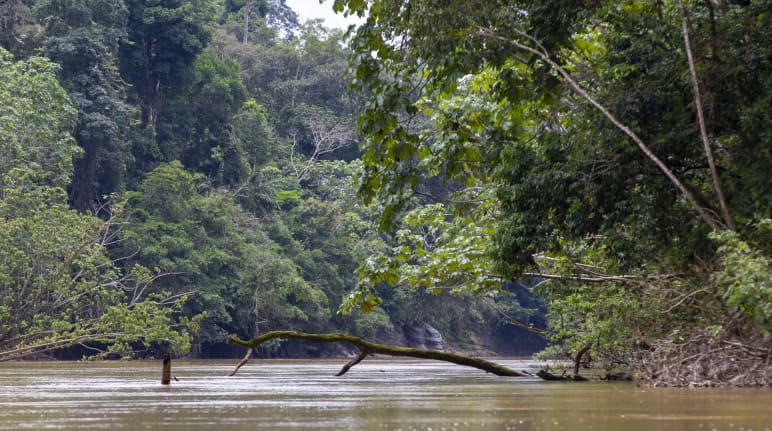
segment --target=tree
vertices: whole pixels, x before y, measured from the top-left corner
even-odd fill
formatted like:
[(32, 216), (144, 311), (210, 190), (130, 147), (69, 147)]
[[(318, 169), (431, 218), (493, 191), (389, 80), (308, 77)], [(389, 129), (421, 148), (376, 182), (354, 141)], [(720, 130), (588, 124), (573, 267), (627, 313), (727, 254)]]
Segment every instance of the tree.
[(88, 0), (64, 2), (46, 0), (35, 3), (35, 14), (39, 22), (45, 25), (43, 33), (39, 38), (45, 55), (60, 65), (58, 77), (78, 111), (78, 122), (73, 135), (84, 154), (75, 161), (75, 170), (70, 187), (70, 199), (74, 207), (82, 211), (86, 211), (97, 205), (100, 200), (123, 187), (130, 153), (128, 130), (132, 116), (130, 107), (124, 101), (124, 87), (117, 70), (117, 57), (119, 40), (125, 36), (127, 13), (123, 0)]
[(79, 152), (70, 133), (75, 123), (75, 111), (56, 79), (57, 67), (47, 59), (34, 57), (22, 62), (13, 62), (8, 52), (0, 49), (0, 151), (3, 157), (0, 166), (0, 259), (3, 263), (0, 275), (0, 360), (16, 359), (78, 345), (90, 352), (128, 354), (138, 345), (164, 347), (183, 352), (189, 348), (189, 329), (195, 329), (195, 321), (173, 319), (175, 304), (163, 295), (145, 296), (135, 294), (146, 281), (142, 267), (122, 273), (106, 253), (106, 245), (112, 238), (113, 219), (79, 214), (67, 207), (65, 190), (72, 170), (72, 159)]
[(39, 176), (36, 180), (47, 186), (63, 188), (69, 181), (72, 170), (72, 158), (78, 156), (80, 151), (70, 133), (76, 118), (76, 112), (73, 108), (65, 91), (60, 87), (56, 78), (57, 66), (42, 57), (34, 57), (24, 62), (14, 62), (10, 54), (4, 50), (0, 50), (0, 108), (0, 116), (3, 125), (0, 131), (0, 174), (7, 179), (13, 169), (22, 166), (38, 167)]
[(16, 48), (22, 48), (29, 35), (25, 32), (25, 27), (30, 19), (29, 1), (21, 0), (9, 0), (0, 5), (0, 46), (12, 51)]
[(120, 62), (122, 74), (130, 84), (134, 86), (140, 100), (143, 114), (143, 124), (154, 136), (165, 94), (173, 94), (185, 85), (191, 75), (191, 67), (198, 54), (206, 47), (211, 38), (215, 17), (215, 13), (212, 2), (207, 0), (194, 0), (183, 2), (164, 0), (127, 0), (128, 15), (127, 28), (128, 38), (121, 46)]
[(236, 15), (241, 9), (241, 24), (239, 29), (241, 44), (248, 45), (250, 33), (255, 32), (255, 27), (268, 25), (272, 27), (283, 34), (284, 39), (288, 40), (292, 39), (294, 30), (298, 27), (298, 18), (296, 13), (286, 5), (286, 0), (225, 0), (225, 13)]
[(292, 150), (290, 160), (296, 175), (298, 182), (302, 182), (311, 168), (321, 157), (347, 147), (353, 143), (353, 127), (344, 120), (335, 119), (330, 113), (318, 108), (308, 107), (303, 107), (301, 115), (306, 117), (302, 120), (310, 133), (312, 151), (306, 160), (296, 162), (296, 150), (298, 146), (297, 137), (293, 136)]
[(231, 193), (224, 189), (207, 188), (202, 176), (185, 171), (178, 161), (162, 165), (150, 172), (135, 192), (130, 192), (126, 214), (130, 223), (120, 233), (121, 240), (110, 250), (117, 255), (132, 255), (122, 262), (127, 268), (137, 264), (156, 269), (159, 274), (169, 274), (154, 281), (154, 289), (167, 290), (175, 295), (189, 294), (190, 298), (185, 305), (184, 315), (191, 317), (206, 313), (196, 342), (207, 347), (222, 343), (225, 335), (231, 333), (250, 338), (269, 328), (292, 326), (312, 329), (323, 322), (328, 312), (326, 298), (320, 290), (303, 279), (294, 263), (282, 255), (281, 249), (264, 232), (263, 222), (240, 208)]
[(240, 65), (240, 73), (245, 84), (257, 101), (275, 112), (275, 124), (287, 130), (301, 127), (300, 120), (302, 112), (294, 113), (293, 108), (305, 105), (322, 108), (337, 116), (343, 117), (352, 116), (356, 111), (356, 100), (347, 90), (347, 82), (343, 78), (347, 69), (346, 59), (349, 51), (345, 48), (343, 31), (324, 29), (319, 22), (310, 22), (300, 28), (299, 35), (289, 42), (267, 44), (254, 47), (234, 46), (233, 41), (218, 37), (218, 53), (235, 59)]
[(219, 60), (209, 53), (201, 53), (192, 66), (190, 81), (179, 89), (178, 94), (168, 97), (169, 106), (159, 117), (161, 121), (157, 130), (157, 142), (165, 160), (180, 160), (187, 169), (205, 174), (219, 184), (238, 184), (246, 179), (248, 150), (232, 139), (233, 126), (232, 122), (247, 101), (247, 92), (239, 77), (236, 63), (229, 60)]
[[(770, 200), (755, 193), (770, 187), (758, 181), (764, 170), (747, 155), (758, 155), (769, 165), (769, 152), (758, 147), (766, 135), (765, 119), (756, 108), (769, 99), (764, 87), (770, 64), (753, 53), (766, 52), (770, 34), (757, 26), (769, 18), (762, 12), (766, 4), (714, 6), (710, 4), (662, 2), (506, 2), (456, 1), (440, 5), (435, 1), (336, 1), (336, 9), (369, 16), (353, 40), (355, 83), (370, 96), (358, 123), (365, 136), (362, 146), (365, 169), (360, 192), (366, 201), (381, 205), (381, 228), (394, 227), (407, 210), (421, 204), (432, 178), (442, 178), (456, 193), (449, 200), (461, 202), (474, 190), (493, 190), (501, 210), (494, 222), (496, 233), (490, 251), (496, 275), (508, 280), (531, 275), (554, 281), (540, 286), (552, 302), (554, 338), (578, 359), (589, 345), (594, 357), (640, 365), (635, 355), (647, 346), (667, 346), (674, 331), (693, 334), (690, 346), (697, 349), (709, 336), (692, 323), (696, 313), (725, 330), (738, 331), (736, 343), (769, 352), (765, 328), (742, 319), (720, 324), (731, 308), (725, 298), (726, 286), (713, 284), (704, 292), (704, 273), (716, 269), (700, 263), (717, 254), (709, 233), (734, 229), (736, 219), (745, 221), (736, 229), (747, 238), (761, 234), (756, 223), (769, 217)], [(742, 120), (731, 124), (719, 112), (754, 120), (756, 132), (743, 131)], [(743, 37), (720, 38), (719, 28), (733, 29), (728, 34), (753, 34), (751, 45), (744, 45)], [(699, 72), (710, 70), (713, 84), (727, 80), (733, 84), (701, 86)], [(727, 66), (725, 76), (713, 66), (719, 63), (745, 70), (741, 79)], [(453, 218), (468, 215), (465, 205), (453, 205)], [(699, 98), (709, 93), (711, 103), (699, 109)], [(452, 283), (452, 277), (436, 280), (439, 286)], [(741, 51), (752, 60), (744, 62), (735, 56)], [(421, 124), (425, 115), (433, 115), (428, 127)], [(729, 359), (721, 353), (713, 364)], [(672, 315), (667, 321), (655, 316)]]

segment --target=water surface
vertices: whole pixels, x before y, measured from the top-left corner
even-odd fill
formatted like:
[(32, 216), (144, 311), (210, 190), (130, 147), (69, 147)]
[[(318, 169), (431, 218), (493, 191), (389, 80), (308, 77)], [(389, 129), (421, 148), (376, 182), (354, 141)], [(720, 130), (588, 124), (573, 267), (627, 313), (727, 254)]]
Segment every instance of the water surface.
[[(498, 377), (473, 369), (437, 362), (368, 359), (341, 377), (334, 376), (344, 361), (311, 361), (253, 360), (234, 377), (226, 377), (236, 362), (174, 362), (173, 373), (180, 379), (167, 388), (160, 385), (160, 362), (61, 362), (0, 364), (0, 430), (38, 429), (213, 430), (421, 430), (425, 431), (476, 430), (601, 430), (650, 431), (654, 430), (757, 431), (772, 430), (772, 389), (643, 389), (630, 384), (543, 382), (535, 379)], [(519, 370), (528, 366), (525, 362), (498, 361)]]

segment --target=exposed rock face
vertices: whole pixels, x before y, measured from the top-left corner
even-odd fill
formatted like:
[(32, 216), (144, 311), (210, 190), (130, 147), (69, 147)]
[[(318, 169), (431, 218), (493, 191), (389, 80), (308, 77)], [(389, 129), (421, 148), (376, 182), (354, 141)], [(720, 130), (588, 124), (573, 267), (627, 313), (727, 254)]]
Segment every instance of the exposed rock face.
[(406, 342), (409, 347), (416, 348), (444, 351), (442, 336), (440, 332), (429, 324), (421, 322), (416, 324), (407, 325), (403, 326), (403, 331), (405, 336)]

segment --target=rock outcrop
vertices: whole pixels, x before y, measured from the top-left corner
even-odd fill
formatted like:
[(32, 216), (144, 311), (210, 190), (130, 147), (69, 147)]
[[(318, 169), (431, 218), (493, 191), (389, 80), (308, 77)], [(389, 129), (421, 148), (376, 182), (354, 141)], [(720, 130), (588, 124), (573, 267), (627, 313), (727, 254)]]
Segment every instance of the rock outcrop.
[(414, 324), (403, 326), (403, 331), (405, 336), (406, 342), (409, 347), (423, 349), (444, 351), (442, 336), (438, 330), (427, 323), (421, 322)]

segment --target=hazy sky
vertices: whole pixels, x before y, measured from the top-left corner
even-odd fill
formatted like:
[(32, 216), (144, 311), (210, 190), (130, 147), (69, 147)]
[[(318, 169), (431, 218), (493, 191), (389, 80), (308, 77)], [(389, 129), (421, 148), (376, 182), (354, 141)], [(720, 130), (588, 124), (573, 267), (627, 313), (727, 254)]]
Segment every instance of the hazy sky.
[(345, 19), (342, 14), (335, 14), (332, 10), (333, 0), (325, 0), (323, 4), (319, 4), (319, 0), (286, 0), (286, 4), (298, 13), (301, 23), (313, 18), (323, 18), (327, 27), (346, 29), (348, 25), (357, 23), (361, 21), (351, 17)]

